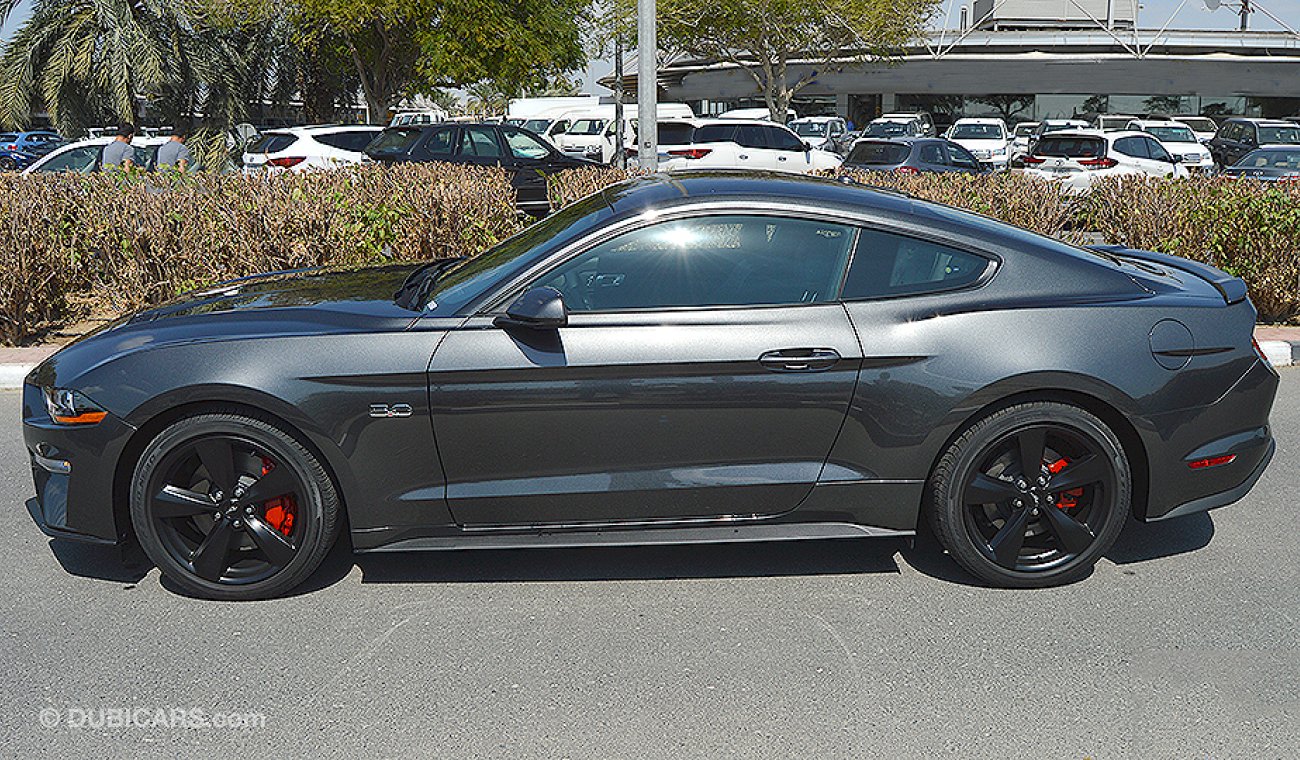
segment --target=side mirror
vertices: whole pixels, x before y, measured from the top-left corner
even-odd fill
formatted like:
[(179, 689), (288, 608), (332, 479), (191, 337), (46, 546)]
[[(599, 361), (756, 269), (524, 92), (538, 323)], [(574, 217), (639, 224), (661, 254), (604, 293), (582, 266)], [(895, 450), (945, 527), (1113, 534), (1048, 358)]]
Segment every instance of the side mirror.
[(802, 141), (803, 152), (809, 152), (814, 149), (809, 141)]
[(505, 314), (497, 317), (494, 321), (495, 326), (506, 328), (513, 327), (542, 330), (555, 329), (566, 326), (568, 312), (561, 293), (553, 287), (546, 286), (533, 288), (525, 292), (508, 307)]

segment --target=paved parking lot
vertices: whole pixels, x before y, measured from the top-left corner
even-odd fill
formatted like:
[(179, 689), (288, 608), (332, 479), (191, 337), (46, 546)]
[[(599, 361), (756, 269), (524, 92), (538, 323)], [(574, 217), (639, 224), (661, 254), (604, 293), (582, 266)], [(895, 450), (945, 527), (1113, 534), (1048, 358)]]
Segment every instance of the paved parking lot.
[[(1090, 579), (1045, 592), (978, 588), (927, 541), (916, 546), (852, 541), (744, 546), (453, 553), (360, 558), (336, 552), (302, 595), (279, 601), (233, 604), (187, 600), (160, 584), (156, 571), (132, 573), (106, 551), (46, 541), (30, 522), (23, 505), (32, 488), (20, 440), (17, 393), (0, 392), (0, 507), (8, 517), (0, 531), (0, 670), (0, 757), (199, 755), (669, 758), (702, 757), (1294, 758), (1300, 756), (1300, 515), (1300, 369), (1286, 369), (1274, 420), (1280, 452), (1254, 493), (1234, 507), (1161, 525), (1132, 525)], [(251, 727), (216, 727), (231, 712)]]

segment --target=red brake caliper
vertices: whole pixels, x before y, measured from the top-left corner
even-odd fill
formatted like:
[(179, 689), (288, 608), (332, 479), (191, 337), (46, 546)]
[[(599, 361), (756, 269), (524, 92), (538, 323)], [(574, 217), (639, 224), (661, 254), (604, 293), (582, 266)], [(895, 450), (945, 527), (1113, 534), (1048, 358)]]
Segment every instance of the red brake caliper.
[[(1081, 486), (1080, 488), (1064, 491), (1059, 494), (1056, 506), (1061, 509), (1070, 509), (1078, 506), (1078, 499), (1083, 495), (1083, 490)], [(1063, 456), (1055, 462), (1048, 464), (1049, 472), (1054, 475), (1065, 469), (1069, 464), (1069, 460)]]
[[(264, 518), (268, 524), (278, 531), (287, 536), (291, 534), (296, 510), (296, 503), (292, 495), (288, 495), (268, 500), (264, 505)], [(262, 477), (266, 476), (275, 466), (273, 462), (267, 458), (262, 457)]]

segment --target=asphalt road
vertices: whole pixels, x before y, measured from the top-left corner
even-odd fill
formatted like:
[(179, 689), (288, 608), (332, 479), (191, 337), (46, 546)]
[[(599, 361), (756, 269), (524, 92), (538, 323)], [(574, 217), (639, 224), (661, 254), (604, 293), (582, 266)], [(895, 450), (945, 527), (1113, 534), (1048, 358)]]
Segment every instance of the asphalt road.
[(153, 570), (142, 576), (123, 568), (112, 552), (49, 542), (31, 525), (23, 505), (32, 490), (20, 438), (17, 393), (0, 393), (0, 497), (6, 518), (0, 531), (0, 672), (0, 757), (349, 756), (671, 758), (692, 757), (1287, 758), (1300, 757), (1300, 498), (1300, 369), (1287, 369), (1273, 417), (1280, 453), (1254, 492), (1237, 506), (1160, 525), (1132, 524), (1092, 577), (1064, 589), (1006, 592), (978, 587), (927, 541), (914, 548), (871, 541), (677, 548), (500, 551), (352, 558), (338, 551), (300, 596), (277, 601), (237, 604), (196, 601), (167, 590)]

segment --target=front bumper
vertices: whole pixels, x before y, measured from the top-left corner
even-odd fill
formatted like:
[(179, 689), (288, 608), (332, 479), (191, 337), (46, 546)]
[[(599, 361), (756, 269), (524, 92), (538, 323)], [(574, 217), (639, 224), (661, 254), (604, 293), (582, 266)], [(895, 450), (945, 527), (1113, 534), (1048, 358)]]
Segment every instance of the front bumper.
[(116, 465), (122, 452), (135, 429), (111, 414), (94, 426), (72, 427), (54, 424), (46, 412), (40, 389), (32, 385), (25, 385), (23, 404), (23, 432), (37, 495), (26, 503), (29, 514), (44, 534), (57, 538), (99, 544), (121, 544), (127, 536), (126, 520), (119, 520), (113, 505)]

